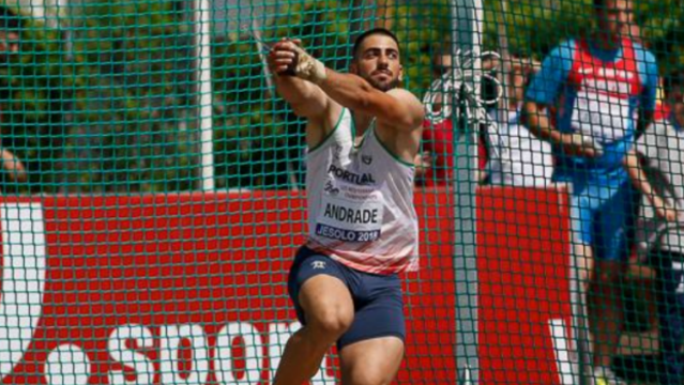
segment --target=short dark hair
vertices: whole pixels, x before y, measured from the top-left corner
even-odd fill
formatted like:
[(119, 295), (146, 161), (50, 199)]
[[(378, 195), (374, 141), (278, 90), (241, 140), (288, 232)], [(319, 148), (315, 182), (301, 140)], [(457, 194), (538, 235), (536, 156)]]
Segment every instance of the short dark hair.
[(23, 18), (16, 12), (10, 8), (4, 6), (0, 6), (0, 30), (16, 32), (20, 32), (23, 27)]
[(674, 90), (684, 88), (684, 68), (679, 68), (671, 72), (663, 78), (663, 91), (668, 98)]
[(383, 35), (392, 38), (395, 42), (399, 48), (399, 51), (401, 51), (400, 45), (398, 39), (394, 33), (387, 29), (378, 27), (368, 30), (364, 32), (355, 39), (353, 47), (352, 52), (353, 57), (356, 58), (359, 49), (364, 40), (369, 37), (375, 35)]

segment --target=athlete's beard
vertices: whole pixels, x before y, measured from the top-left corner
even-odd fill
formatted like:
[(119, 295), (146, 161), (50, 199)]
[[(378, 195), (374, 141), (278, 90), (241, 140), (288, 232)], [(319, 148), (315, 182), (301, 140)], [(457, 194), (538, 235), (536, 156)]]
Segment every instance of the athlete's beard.
[(368, 74), (363, 74), (362, 77), (372, 86), (376, 89), (383, 92), (387, 92), (398, 87), (399, 83), (400, 82), (398, 78), (394, 78), (387, 82), (383, 83), (379, 82), (373, 78)]

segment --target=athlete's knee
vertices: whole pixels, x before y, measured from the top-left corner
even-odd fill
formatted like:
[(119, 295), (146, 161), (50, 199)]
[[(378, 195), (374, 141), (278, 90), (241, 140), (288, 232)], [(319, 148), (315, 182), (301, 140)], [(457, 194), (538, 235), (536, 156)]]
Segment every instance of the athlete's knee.
[(350, 328), (354, 318), (353, 311), (344, 307), (334, 306), (310, 315), (307, 319), (307, 327), (320, 338), (323, 338), (331, 342), (335, 341)]
[(595, 284), (600, 286), (609, 285), (616, 285), (622, 282), (626, 274), (627, 268), (627, 264), (619, 261), (606, 261), (597, 263), (594, 269), (594, 280)]
[(575, 260), (574, 264), (576, 268), (576, 274), (577, 278), (582, 284), (586, 286), (589, 282), (592, 275), (593, 267), (593, 255), (592, 251), (591, 246), (585, 244), (579, 243), (574, 246), (574, 254)]

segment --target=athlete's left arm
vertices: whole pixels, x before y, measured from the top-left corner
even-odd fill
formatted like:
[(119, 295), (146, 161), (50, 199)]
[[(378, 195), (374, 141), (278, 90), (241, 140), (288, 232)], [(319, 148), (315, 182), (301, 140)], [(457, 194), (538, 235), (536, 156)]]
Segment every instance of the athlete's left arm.
[(374, 116), (385, 126), (394, 128), (401, 131), (412, 131), (421, 127), (424, 120), (424, 108), (418, 99), (409, 91), (397, 88), (386, 92), (381, 91), (371, 86), (365, 79), (353, 74), (342, 74), (327, 68), (327, 77), (319, 85), (331, 98), (349, 109)]
[(667, 200), (656, 191), (650, 182), (643, 168), (642, 164), (643, 160), (636, 149), (631, 149), (626, 155), (623, 161), (623, 166), (626, 170), (635, 188), (645, 196), (651, 204), (660, 218), (664, 219), (671, 222), (677, 221), (678, 214), (675, 208), (668, 204)]
[(655, 57), (648, 51), (641, 48), (642, 55), (637, 55), (638, 65), (643, 73), (643, 78), (644, 82), (639, 103), (639, 111), (635, 137), (637, 140), (644, 133), (649, 125), (653, 122), (657, 99), (657, 91), (659, 82), (658, 77), (658, 67)]
[(411, 132), (421, 128), (424, 120), (424, 109), (419, 100), (411, 93), (402, 89), (395, 89), (385, 92), (378, 90), (365, 80), (357, 75), (340, 73), (328, 68), (320, 61), (313, 57), (301, 47), (297, 47), (296, 52), (298, 56), (294, 71), (295, 76), (318, 85), (328, 96), (343, 106), (358, 112), (376, 117), (379, 122), (385, 126), (392, 127), (400, 131)]

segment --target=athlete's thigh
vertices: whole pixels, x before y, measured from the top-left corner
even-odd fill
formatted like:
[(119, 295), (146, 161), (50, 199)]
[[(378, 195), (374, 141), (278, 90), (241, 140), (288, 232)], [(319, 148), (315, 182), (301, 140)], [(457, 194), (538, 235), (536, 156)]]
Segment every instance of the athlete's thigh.
[(390, 384), (394, 379), (400, 367), (404, 354), (405, 349), (403, 340), (397, 337), (389, 336), (360, 341), (344, 347), (340, 350), (340, 355), (342, 374), (342, 385), (381, 385)]
[(635, 208), (637, 204), (634, 197), (635, 194), (631, 187), (623, 185), (612, 195), (607, 199), (602, 202), (594, 230), (595, 234), (595, 248), (594, 252), (598, 260), (605, 261), (623, 262), (627, 260), (629, 256), (630, 243), (630, 237), (634, 232), (634, 228), (636, 221), (636, 212)]
[(335, 261), (324, 255), (316, 254), (304, 248), (299, 253), (291, 269), (288, 284), (289, 294), (294, 304), (298, 319), (304, 326), (311, 321), (332, 322), (341, 321), (350, 325), (353, 318), (354, 308), (352, 296), (346, 282), (347, 278), (344, 269)]
[(578, 194), (573, 194), (570, 201), (571, 209), (570, 216), (571, 222), (572, 240), (573, 244), (591, 245), (593, 241), (593, 228), (596, 205), (595, 199), (592, 198), (590, 194), (582, 192)]
[(342, 351), (345, 347), (362, 341), (386, 337), (396, 337), (403, 341), (406, 337), (406, 323), (404, 314), (403, 293), (400, 279), (397, 275), (385, 276), (354, 272), (355, 290), (352, 290), (355, 306), (354, 321), (347, 331), (341, 337), (338, 342), (338, 350)]
[(358, 273), (357, 277), (361, 287), (356, 296), (357, 308), (353, 324), (338, 341), (338, 349), (341, 353), (344, 384), (363, 385), (386, 384), (390, 383), (394, 377), (403, 357), (406, 328), (403, 307), (403, 296), (400, 278), (396, 275), (388, 276), (381, 276), (362, 273)]

